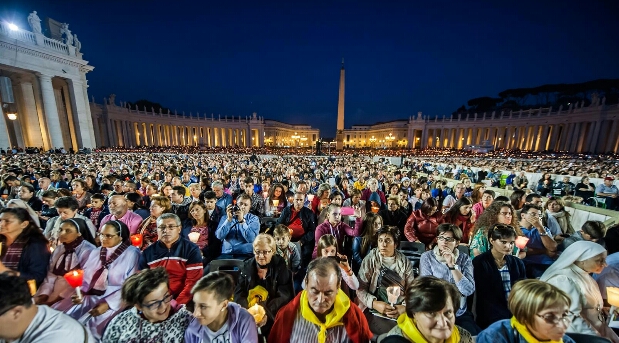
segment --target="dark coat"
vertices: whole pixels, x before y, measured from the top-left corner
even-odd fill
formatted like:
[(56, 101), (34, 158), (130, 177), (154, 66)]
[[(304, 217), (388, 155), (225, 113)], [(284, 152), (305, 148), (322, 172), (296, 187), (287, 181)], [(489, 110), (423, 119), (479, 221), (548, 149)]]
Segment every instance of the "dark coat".
[(255, 257), (246, 260), (244, 268), (239, 277), (239, 280), (235, 290), (234, 301), (244, 308), (248, 308), (248, 300), (249, 290), (259, 285), (265, 288), (268, 292), (268, 297), (265, 303), (262, 304), (268, 317), (267, 324), (263, 327), (263, 331), (269, 331), (273, 323), (278, 311), (294, 298), (294, 292), (292, 272), (288, 268), (283, 258), (274, 253), (268, 268), (266, 279), (262, 281), (258, 280), (257, 271), (257, 266)]
[[(507, 301), (500, 273), (490, 250), (475, 257), (472, 261), (476, 291), (476, 322), (483, 330), (495, 322), (504, 319), (509, 319), (513, 316), (508, 308)], [(510, 280), (512, 287), (518, 281), (526, 278), (525, 267), (523, 261), (512, 255), (505, 256), (510, 275)]]

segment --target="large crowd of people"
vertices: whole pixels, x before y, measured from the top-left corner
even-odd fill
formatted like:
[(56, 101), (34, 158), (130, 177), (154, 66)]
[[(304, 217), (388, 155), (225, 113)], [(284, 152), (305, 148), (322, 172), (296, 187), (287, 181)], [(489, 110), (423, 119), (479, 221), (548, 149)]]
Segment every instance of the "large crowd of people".
[[(321, 342), (522, 342), (555, 341), (572, 342), (575, 334), (597, 336), (619, 343), (619, 337), (610, 326), (607, 286), (619, 286), (619, 227), (592, 220), (574, 228), (565, 199), (605, 199), (606, 209), (619, 209), (619, 191), (613, 181), (619, 170), (614, 156), (495, 151), (484, 156), (454, 149), (394, 150), (351, 149), (315, 157), (310, 149), (181, 147), (175, 148), (110, 148), (77, 153), (5, 153), (0, 164), (0, 342)], [(509, 197), (496, 194), (492, 186), (511, 190)], [(527, 180), (527, 173), (543, 173), (539, 181)], [(604, 180), (592, 185), (588, 178)]]

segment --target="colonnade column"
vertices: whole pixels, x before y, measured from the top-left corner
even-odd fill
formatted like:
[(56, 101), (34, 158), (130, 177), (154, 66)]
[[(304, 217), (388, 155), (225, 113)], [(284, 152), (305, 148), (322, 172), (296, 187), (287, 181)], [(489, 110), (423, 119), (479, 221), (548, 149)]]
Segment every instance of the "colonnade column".
[(51, 79), (52, 76), (44, 74), (38, 74), (45, 112), (52, 148), (60, 147), (64, 146), (57, 107)]
[(10, 147), (9, 135), (8, 128), (4, 113), (2, 109), (2, 106), (0, 106), (0, 149), (4, 149), (8, 147)]
[(78, 131), (81, 138), (82, 147), (91, 148), (96, 148), (96, 144), (94, 135), (92, 119), (89, 113), (86, 109), (87, 103), (85, 102), (84, 87), (81, 81), (72, 79), (68, 79), (67, 82), (69, 86), (69, 90), (71, 101), (71, 105), (73, 109), (73, 115), (74, 123), (77, 122), (79, 129)]

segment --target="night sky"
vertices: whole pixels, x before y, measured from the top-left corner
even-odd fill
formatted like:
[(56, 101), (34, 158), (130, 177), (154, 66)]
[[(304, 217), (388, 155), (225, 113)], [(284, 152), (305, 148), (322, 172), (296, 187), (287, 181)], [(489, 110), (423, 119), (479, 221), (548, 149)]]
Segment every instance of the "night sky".
[(419, 111), (432, 116), (448, 115), (471, 98), (496, 95), (507, 88), (531, 87), (549, 83), (570, 83), (602, 78), (619, 78), (619, 1), (389, 1), (203, 1), (96, 1), (53, 1), (5, 0), (0, 3), (0, 18), (27, 28), (26, 16), (35, 9), (41, 18), (50, 17), (69, 24), (82, 43), (82, 52), (95, 70), (88, 74), (90, 96), (95, 96), (99, 102), (110, 93), (115, 93), (117, 101), (150, 100), (179, 111), (246, 116), (255, 111), (267, 118), (292, 123), (310, 124), (321, 129), (321, 136), (335, 136), (339, 72), (343, 56), (346, 70), (346, 126), (407, 118)]

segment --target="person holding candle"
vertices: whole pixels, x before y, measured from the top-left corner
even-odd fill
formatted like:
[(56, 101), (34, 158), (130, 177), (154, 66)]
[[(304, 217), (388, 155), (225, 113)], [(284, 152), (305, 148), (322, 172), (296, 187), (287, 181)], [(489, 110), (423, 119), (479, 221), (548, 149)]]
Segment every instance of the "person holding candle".
[(456, 310), (456, 324), (461, 327), (465, 328), (470, 334), (475, 335), (479, 332), (479, 328), (475, 323), (472, 313), (467, 309), (466, 298), (475, 292), (475, 283), (473, 275), (473, 267), (471, 260), (467, 254), (461, 254), (457, 248), (462, 236), (462, 230), (453, 224), (445, 223), (438, 226), (437, 231), (437, 243), (433, 249), (424, 253), (421, 255), (419, 268), (420, 276), (426, 276), (431, 275), (442, 279), (455, 285), (461, 295), (461, 299), (460, 304)]
[(151, 197), (150, 212), (150, 216), (142, 221), (140, 225), (137, 233), (141, 234), (143, 238), (143, 242), (141, 248), (142, 251), (158, 240), (157, 227), (157, 220), (162, 214), (171, 212), (171, 203), (169, 198), (156, 195)]
[(22, 208), (5, 208), (0, 211), (0, 255), (1, 259), (0, 264), (0, 273), (9, 272), (17, 272), (19, 276), (27, 280), (35, 280), (38, 286), (42, 283), (47, 273), (47, 267), (50, 256), (50, 252), (48, 248), (48, 242), (39, 229), (34, 223), (32, 218), (28, 211)]
[(105, 327), (113, 317), (124, 309), (120, 291), (123, 283), (127, 278), (138, 271), (139, 249), (132, 246), (129, 240), (130, 233), (128, 227), (122, 222), (114, 220), (104, 224), (100, 232), (101, 247), (92, 251), (83, 267), (84, 272), (81, 290), (82, 296), (74, 295), (65, 297), (52, 306), (56, 309), (62, 311), (81, 322), (92, 332), (97, 341), (101, 336)]
[[(316, 258), (318, 246), (317, 243), (322, 235), (329, 234), (333, 235), (337, 239), (338, 247), (338, 251), (343, 252), (343, 243), (346, 236), (354, 237), (358, 236), (361, 230), (361, 226), (356, 226), (354, 229), (345, 223), (341, 221), (341, 206), (334, 204), (330, 204), (327, 209), (328, 213), (327, 219), (316, 228), (314, 240), (316, 242), (312, 256)], [(360, 214), (357, 209), (355, 214)]]
[(601, 336), (615, 343), (619, 342), (619, 337), (607, 324), (603, 299), (598, 285), (590, 275), (592, 273), (599, 274), (607, 266), (606, 261), (607, 252), (604, 247), (596, 243), (588, 241), (579, 241), (570, 245), (550, 267), (543, 273), (540, 280), (551, 284), (565, 292), (571, 300), (569, 310), (576, 316), (567, 330), (571, 332)]
[[(476, 339), (476, 343), (506, 343), (551, 342), (574, 343), (573, 339), (566, 334), (571, 324), (577, 318), (570, 310), (572, 301), (566, 293), (548, 283), (536, 280), (523, 280), (514, 285), (513, 292), (511, 292), (508, 301), (510, 310), (513, 314), (512, 318), (497, 321), (479, 334)], [(587, 341), (586, 337), (582, 342)]]
[(286, 197), (284, 188), (280, 183), (275, 183), (270, 187), (269, 194), (265, 202), (264, 210), (267, 217), (278, 217), (281, 213), (284, 208), (288, 206), (287, 198)]
[(170, 291), (173, 297), (178, 303), (185, 304), (191, 299), (190, 291), (193, 286), (203, 275), (203, 269), (202, 256), (197, 245), (191, 242), (185, 237), (181, 237), (181, 222), (179, 217), (172, 213), (165, 213), (158, 217), (157, 222), (157, 226), (159, 239), (143, 251), (140, 257), (139, 268), (142, 270), (161, 266), (165, 268), (168, 273), (170, 280)]
[(205, 204), (201, 202), (193, 202), (189, 208), (189, 216), (190, 222), (186, 224), (183, 231), (187, 232), (187, 228), (191, 226), (187, 235), (190, 239), (190, 234), (197, 234), (198, 236), (195, 243), (198, 245), (203, 255), (203, 263), (205, 266), (213, 260), (218, 258), (221, 254), (222, 248), (222, 241), (217, 238), (215, 234), (217, 227), (216, 223), (213, 223), (209, 217), (207, 208)]
[[(358, 274), (360, 284), (357, 293), (361, 307), (372, 330), (375, 334), (386, 333), (396, 324), (393, 320), (406, 311), (402, 303), (404, 292), (410, 286), (414, 279), (413, 266), (406, 256), (397, 249), (399, 242), (399, 228), (384, 226), (376, 232), (377, 242), (377, 248), (372, 249), (364, 259)], [(391, 286), (397, 286), (401, 288), (401, 295), (393, 305), (389, 303), (386, 290)], [(391, 319), (380, 318), (386, 317)]]
[[(275, 239), (271, 236), (267, 234), (258, 234), (254, 241), (253, 245), (254, 257), (245, 261), (245, 266), (241, 273), (236, 289), (234, 298), (236, 302), (244, 308), (248, 308), (257, 303), (264, 307), (266, 311), (266, 315), (258, 325), (264, 334), (268, 334), (278, 310), (291, 300), (294, 296), (294, 291), (292, 273), (287, 267), (283, 258), (276, 253), (277, 249)], [(267, 292), (258, 299), (252, 296), (257, 292), (257, 289), (263, 289)]]
[(123, 301), (132, 308), (115, 316), (106, 328), (101, 341), (103, 343), (122, 343), (145, 342), (176, 343), (184, 339), (185, 331), (193, 317), (191, 313), (184, 307), (172, 301), (172, 296), (169, 289), (169, 280), (168, 275), (164, 268), (160, 267), (140, 272), (129, 277), (123, 284), (121, 293)]
[(47, 275), (34, 298), (36, 304), (52, 305), (63, 298), (69, 296), (73, 293), (73, 289), (69, 286), (63, 277), (67, 272), (77, 269), (83, 269), (90, 255), (96, 248), (96, 244), (94, 238), (91, 234), (84, 220), (77, 218), (70, 218), (61, 222), (59, 236), (59, 244), (53, 252), (49, 264)]
[(405, 295), (406, 309), (397, 319), (397, 324), (389, 332), (378, 337), (378, 342), (383, 343), (409, 342), (414, 343), (422, 342), (445, 343), (473, 343), (473, 336), (465, 329), (456, 324), (457, 318), (456, 313), (460, 305), (461, 294), (455, 285), (443, 279), (432, 276), (423, 276), (413, 281), (411, 285), (407, 290)]
[(185, 343), (217, 343), (221, 342), (238, 343), (258, 342), (258, 333), (255, 320), (250, 313), (238, 304), (231, 301), (234, 293), (234, 281), (230, 275), (220, 272), (211, 272), (198, 281), (192, 289), (192, 301), (187, 309), (193, 312), (193, 318), (185, 332), (184, 339)]
[(526, 278), (525, 266), (522, 260), (512, 254), (517, 236), (516, 230), (512, 226), (501, 224), (496, 224), (488, 230), (488, 238), (491, 249), (479, 255), (472, 260), (473, 272), (477, 294), (476, 301), (476, 322), (482, 329), (499, 320), (511, 318), (512, 314), (509, 309), (507, 300), (515, 283)]
[(322, 201), (326, 201), (329, 197), (331, 190), (330, 184), (326, 183), (322, 183), (316, 188), (315, 195), (310, 204), (310, 208), (317, 217), (323, 209), (321, 205)]
[[(379, 184), (377, 178), (370, 178), (366, 184), (367, 188), (362, 191), (361, 200), (365, 200), (368, 207), (372, 200), (378, 203), (379, 207), (383, 208), (387, 201), (384, 192), (379, 189)], [(373, 195), (378, 196), (375, 201)]]
[(444, 222), (443, 215), (438, 209), (438, 203), (435, 198), (429, 197), (423, 203), (420, 209), (413, 212), (407, 221), (404, 227), (404, 234), (407, 240), (413, 242), (420, 242), (425, 244), (427, 251), (435, 243), (436, 237), (436, 228)]
[(9, 273), (0, 273), (0, 310), (0, 342), (38, 343), (75, 342), (94, 343), (95, 341), (90, 332), (75, 320), (63, 313), (46, 306), (41, 306), (34, 304), (28, 284), (25, 279)]
[(340, 268), (335, 259), (323, 257), (315, 259), (308, 265), (308, 271), (305, 277), (306, 290), (301, 292), (278, 312), (267, 342), (274, 343), (323, 343), (327, 342), (336, 343), (367, 343), (373, 337), (361, 310), (340, 289), (342, 278)]

